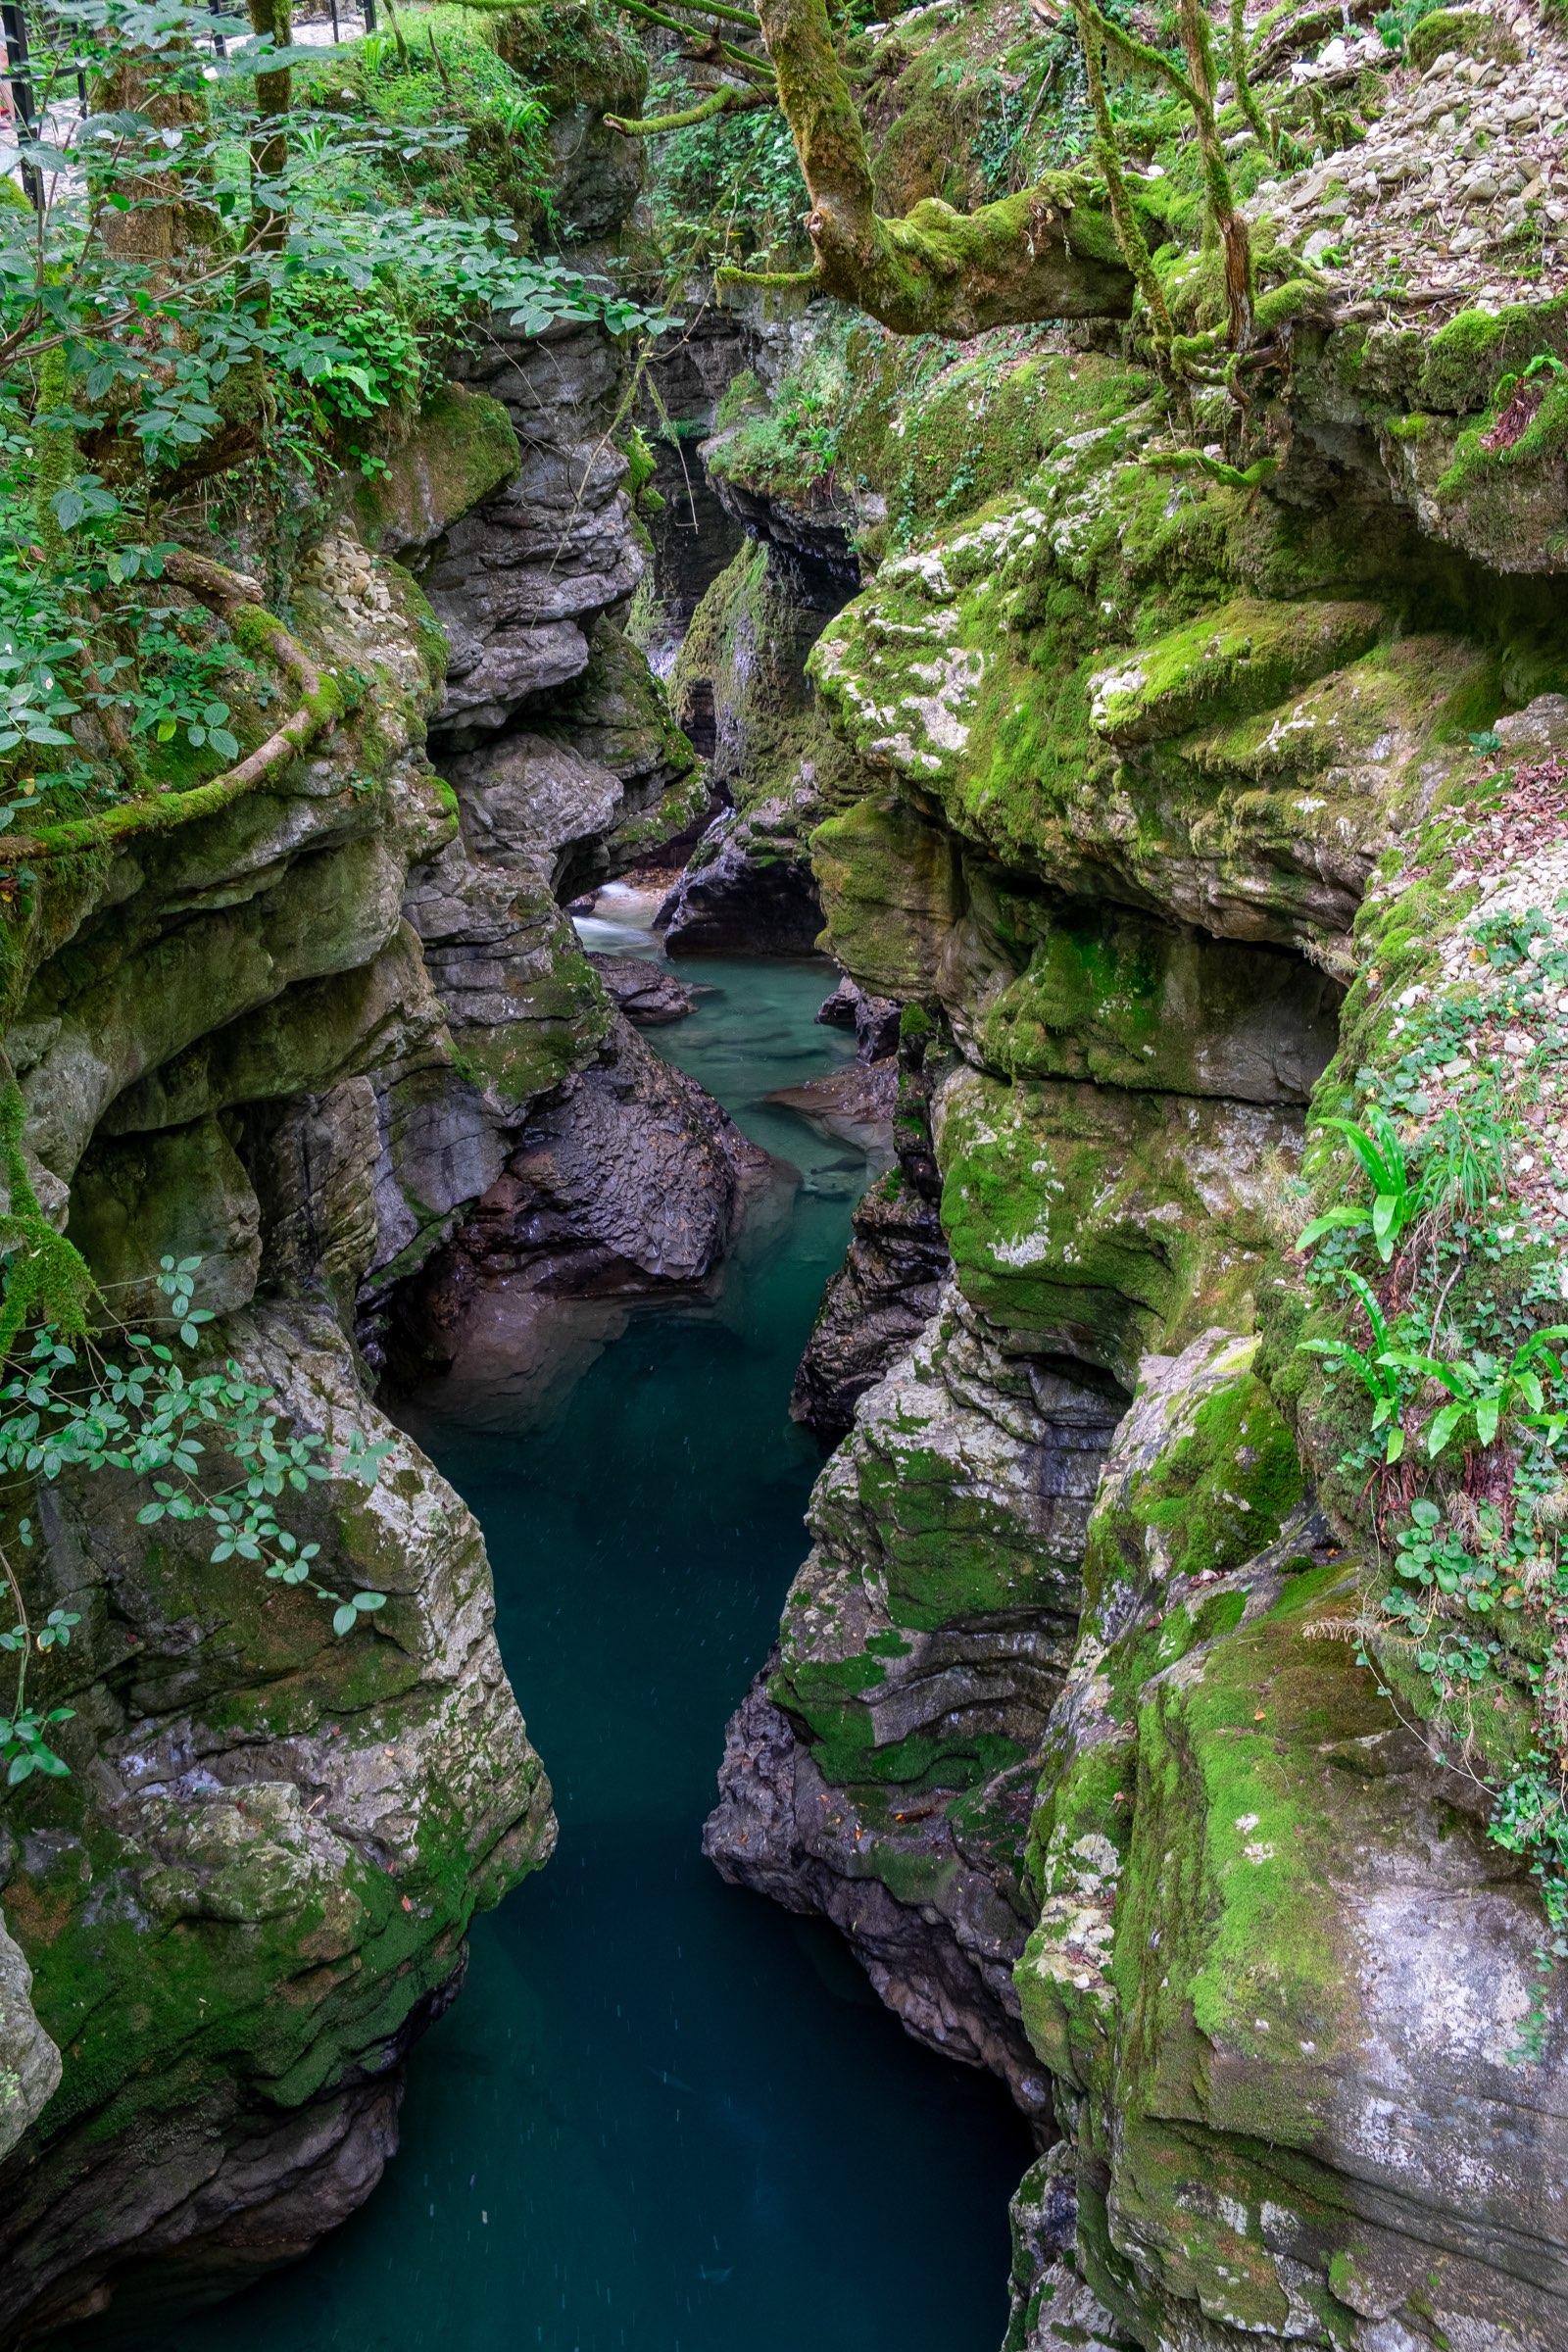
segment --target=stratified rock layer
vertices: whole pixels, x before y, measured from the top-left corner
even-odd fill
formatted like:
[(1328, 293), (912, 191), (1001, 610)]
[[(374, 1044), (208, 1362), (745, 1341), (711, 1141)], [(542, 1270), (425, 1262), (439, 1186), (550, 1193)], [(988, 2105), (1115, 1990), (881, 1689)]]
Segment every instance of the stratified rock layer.
[[(389, 1596), (342, 1640), (321, 1600), (237, 1557), (214, 1562), (212, 1528), (137, 1518), (148, 1488), (112, 1471), (42, 1492), (32, 1515), (43, 1538), (19, 1565), (32, 1620), (58, 1607), (79, 1621), (72, 1642), (33, 1662), (32, 1694), (74, 1711), (58, 1733), (69, 1778), (33, 1777), (7, 1794), (0, 1846), (0, 2341), (20, 2341), (113, 2308), (134, 2320), (230, 2289), (304, 2250), (367, 2197), (395, 2146), (405, 2054), (461, 1984), (468, 1920), (546, 1859), (555, 1838), (548, 1789), (495, 1647), (490, 1575), (476, 1523), (418, 1449), (380, 1417), (367, 1391), (410, 1286), (530, 1144), (557, 1245), (662, 1281), (705, 1272), (729, 1235), (746, 1155), (699, 1090), (663, 1069), (612, 1009), (551, 888), (631, 823), (658, 829), (660, 795), (690, 762), (632, 650), (601, 618), (636, 569), (626, 505), (610, 495), (570, 575), (570, 616), (476, 610), (505, 652), (528, 628), (568, 634), (570, 695), (511, 731), (492, 642), (493, 763), (467, 751), (441, 782), (423, 750), (446, 652), (419, 590), (384, 551), (431, 559), (501, 500), (472, 547), (514, 582), (542, 546), (515, 495), (519, 443), (505, 407), (456, 386), (432, 401), (388, 470), (298, 566), (291, 620), (316, 660), (366, 689), (350, 718), (224, 814), (145, 842), (35, 896), (4, 1044), (25, 1103), (24, 1149), (37, 1189), (127, 1318), (165, 1314), (159, 1261), (200, 1256), (196, 1299), (216, 1316), (200, 1345), (274, 1392), (286, 1427), (321, 1437), (323, 1463), (384, 1441), (376, 1484), (336, 1475), (278, 1505), (331, 1590)], [(555, 447), (590, 433), (551, 368)], [(613, 1216), (594, 1174), (619, 1157), (634, 1205)], [(614, 355), (588, 336), (579, 375), (604, 389)]]
[[(1278, 469), (1260, 486), (1196, 466), (1141, 368), (1055, 341), (907, 366), (869, 336), (838, 429), (841, 478), (878, 540), (875, 576), (821, 631), (808, 664), (855, 776), (810, 839), (829, 953), (921, 1037), (950, 1285), (910, 1352), (864, 1392), (812, 1501), (813, 1549), (787, 1601), (777, 1654), (734, 1720), (707, 1844), (724, 1874), (839, 1921), (885, 1997), (923, 2039), (1002, 2072), (1051, 2146), (1019, 2194), (1008, 2352), (1234, 2352), (1260, 2342), (1331, 2342), (1348, 2352), (1544, 2352), (1568, 2336), (1568, 2238), (1558, 2186), (1565, 2034), (1560, 1971), (1530, 1973), (1546, 1929), (1526, 1862), (1486, 1835), (1498, 1785), (1529, 1766), (1544, 1626), (1519, 1578), (1482, 1640), (1457, 1597), (1400, 1636), (1371, 1514), (1408, 1506), (1357, 1380), (1298, 1343), (1365, 1328), (1302, 1281), (1306, 1207), (1362, 1200), (1325, 1140), (1298, 1176), (1310, 1117), (1391, 1105), (1412, 1155), (1503, 1091), (1511, 1149), (1492, 1302), (1519, 1333), (1558, 1313), (1562, 746), (1561, 450), (1497, 429), (1529, 351), (1558, 351), (1560, 302), (1442, 325), (1299, 325), (1268, 430)], [(840, 1421), (879, 1309), (858, 1271), (895, 1201), (872, 1197), (800, 1380)], [(971, 418), (990, 413), (1014, 435), (965, 501)], [(1451, 1475), (1458, 1523), (1492, 1494), (1470, 1460)], [(1361, 1261), (1391, 1317), (1403, 1297), (1370, 1243)], [(1426, 1724), (1446, 1674), (1447, 1744)]]

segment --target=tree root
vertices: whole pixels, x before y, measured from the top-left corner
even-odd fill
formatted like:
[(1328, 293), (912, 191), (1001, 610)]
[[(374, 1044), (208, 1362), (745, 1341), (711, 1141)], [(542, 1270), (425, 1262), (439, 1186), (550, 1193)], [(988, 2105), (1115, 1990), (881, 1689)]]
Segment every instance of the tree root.
[(334, 680), (322, 677), (296, 639), (262, 606), (259, 583), (188, 551), (175, 550), (165, 558), (164, 576), (185, 589), (225, 621), (248, 653), (270, 656), (298, 686), (302, 701), (289, 718), (236, 765), (200, 786), (119, 804), (90, 817), (65, 820), (28, 837), (7, 836), (0, 843), (0, 856), (8, 866), (74, 856), (144, 834), (161, 834), (225, 809), (301, 753), (344, 713), (344, 695)]

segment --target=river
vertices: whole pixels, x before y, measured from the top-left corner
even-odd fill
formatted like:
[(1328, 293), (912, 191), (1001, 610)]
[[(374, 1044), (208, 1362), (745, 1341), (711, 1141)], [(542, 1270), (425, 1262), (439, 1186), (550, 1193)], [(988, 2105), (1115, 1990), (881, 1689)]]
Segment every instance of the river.
[[(157, 2338), (171, 2352), (996, 2352), (1005, 2323), (1006, 2199), (1031, 2156), (1025, 2131), (997, 2083), (919, 2049), (882, 2008), (834, 1932), (724, 1886), (698, 1850), (728, 1715), (764, 1654), (803, 1547), (802, 1514), (821, 1450), (786, 1417), (791, 1379), (825, 1278), (841, 1258), (865, 1163), (761, 1097), (835, 1066), (852, 1042), (811, 1019), (832, 974), (819, 964), (702, 961), (679, 969), (704, 991), (690, 1019), (649, 1036), (803, 1180), (774, 1194), (710, 1296), (587, 1318), (571, 1384), (494, 1389), (477, 1408), (463, 1383), (431, 1383), (402, 1414), (485, 1526), (507, 1666), (555, 1787), (562, 1841), (551, 1865), (474, 1926), (467, 1987), (413, 2056), (400, 2151), (368, 2205), (303, 2264)], [(638, 921), (587, 920), (587, 945), (655, 953)]]

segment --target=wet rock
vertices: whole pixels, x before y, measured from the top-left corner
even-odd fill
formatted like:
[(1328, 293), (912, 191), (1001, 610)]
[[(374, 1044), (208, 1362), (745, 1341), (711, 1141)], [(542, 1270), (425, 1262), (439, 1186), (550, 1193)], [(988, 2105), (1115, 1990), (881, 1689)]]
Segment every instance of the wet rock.
[(687, 1018), (696, 1006), (692, 992), (671, 974), (644, 958), (594, 952), (587, 958), (615, 1005), (635, 1027), (652, 1027)]
[(1077, 2274), (1075, 2250), (1078, 2216), (1076, 2170), (1069, 2149), (1059, 2142), (1030, 2167), (1008, 2206), (1013, 2259), (1009, 2280), (1009, 2323), (1001, 2352), (1136, 2352), (1136, 2347)]
[(866, 1063), (879, 1061), (897, 1053), (902, 1008), (897, 1001), (865, 993), (846, 974), (819, 1007), (814, 1017), (819, 1024), (851, 1029), (856, 1032), (858, 1059)]
[[(1049, 2124), (1049, 2082), (1004, 2008), (1009, 1953), (1020, 1937), (1020, 1928), (982, 1883), (961, 1942), (946, 1921), (928, 1922), (922, 1906), (900, 1901), (876, 1874), (860, 1868), (865, 1832), (861, 1817), (841, 1790), (827, 1784), (786, 1713), (772, 1702), (766, 1668), (727, 1726), (717, 1807), (704, 1829), (703, 1851), (727, 1881), (766, 1895), (790, 1911), (824, 1915), (845, 1935), (879, 1996), (914, 2037), (944, 2056), (1001, 2074), (1026, 2112)], [(933, 1839), (928, 1845), (932, 1877), (952, 1872), (956, 1856)]]
[(853, 1145), (872, 1162), (885, 1165), (893, 1151), (893, 1118), (898, 1097), (898, 1067), (891, 1057), (875, 1064), (851, 1063), (798, 1086), (771, 1091), (764, 1100), (797, 1112), (827, 1137)]
[[(1079, 1562), (1095, 1481), (1123, 1400), (1000, 1347), (984, 1325), (950, 1293), (917, 1344), (861, 1401), (853, 1435), (819, 1478), (808, 1515), (816, 1544), (787, 1601), (779, 1653), (733, 1722), (704, 1847), (725, 1877), (832, 1918), (849, 1936), (878, 1991), (919, 2039), (1002, 2075), (1026, 2114), (1048, 2123), (1048, 2085), (1023, 2034), (1010, 1973), (1033, 1914), (1023, 1884), (1023, 1849), (1038, 1770), (1032, 1759), (1067, 1667), (1079, 1604)], [(898, 1518), (889, 1520), (881, 1497), (899, 1494)], [(938, 1755), (946, 1759), (940, 1786), (929, 1780)]]
[(746, 817), (733, 812), (719, 818), (704, 836), (694, 858), (657, 917), (668, 956), (804, 956), (813, 953), (822, 921), (821, 906), (809, 858), (799, 837), (799, 811), (793, 802), (767, 801)]
[(637, 1295), (700, 1283), (716, 1268), (751, 1194), (768, 1181), (773, 1164), (696, 1083), (656, 1055), (619, 1012), (596, 1057), (531, 1111), (506, 1166), (451, 1245), (435, 1256), (400, 1307), (400, 1348), (413, 1361), (452, 1361), (480, 1287), (499, 1284), (573, 1297)]
[(790, 1415), (830, 1444), (849, 1434), (858, 1399), (882, 1378), (890, 1363), (909, 1347), (933, 1315), (951, 1262), (936, 1204), (910, 1187), (902, 1168), (895, 1168), (873, 1183), (858, 1204), (845, 1265), (829, 1280), (792, 1390)]
[(483, 751), (448, 759), (446, 772), (459, 797), (465, 838), (477, 861), (530, 869), (555, 886), (563, 879), (574, 850), (610, 832), (622, 811), (619, 779), (570, 746), (518, 731)]

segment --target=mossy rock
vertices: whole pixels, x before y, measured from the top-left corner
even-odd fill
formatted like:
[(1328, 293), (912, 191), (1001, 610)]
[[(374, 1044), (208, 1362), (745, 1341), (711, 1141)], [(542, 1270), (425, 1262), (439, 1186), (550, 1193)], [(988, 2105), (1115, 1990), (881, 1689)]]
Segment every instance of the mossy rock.
[[(1008, 934), (1029, 958), (1025, 970), (987, 1004), (975, 1043), (987, 1066), (1010, 1077), (1088, 1077), (1102, 1084), (1258, 1102), (1305, 1102), (1334, 1050), (1340, 990), (1324, 974), (1275, 951), (1208, 940), (1125, 909), (1081, 901), (1003, 903), (976, 874), (968, 890), (971, 926), (995, 909), (986, 948)], [(950, 955), (939, 985), (956, 1020), (967, 1010), (958, 1001), (971, 977), (958, 956)]]
[(1302, 1498), (1303, 1479), (1294, 1435), (1252, 1368), (1258, 1341), (1210, 1329), (1177, 1357), (1147, 1357), (1131, 1409), (1116, 1438), (1102, 1479), (1085, 1558), (1086, 1606), (1109, 1623), (1118, 1591), (1158, 1592), (1192, 1576), (1225, 1574), (1271, 1544)]
[(811, 860), (826, 919), (821, 945), (866, 991), (903, 1000), (933, 996), (946, 945), (962, 905), (960, 873), (951, 837), (893, 795), (864, 799), (817, 827), (810, 837)]
[(428, 399), (403, 440), (387, 452), (385, 470), (358, 484), (352, 501), (355, 519), (364, 544), (377, 552), (400, 555), (427, 548), (448, 528), (517, 472), (521, 456), (511, 416), (501, 402), (456, 383), (446, 383)]
[(1523, 53), (1517, 40), (1501, 20), (1477, 10), (1441, 8), (1418, 23), (1406, 37), (1406, 52), (1413, 66), (1424, 74), (1443, 54), (1450, 52), (1506, 66), (1520, 63)]
[(1180, 734), (1220, 717), (1247, 718), (1364, 654), (1376, 641), (1385, 622), (1379, 607), (1360, 603), (1272, 604), (1243, 598), (1136, 652), (1128, 662), (1090, 680), (1090, 719), (1097, 732), (1123, 747)]
[[(1524, 2337), (1549, 2341), (1551, 2294), (1475, 2252), (1440, 2252), (1455, 2165), (1476, 2159), (1473, 2099), (1487, 2082), (1503, 2091), (1516, 2022), (1528, 1997), (1531, 1903), (1524, 1882), (1445, 1800), (1438, 1776), (1355, 1653), (1356, 1580), (1345, 1566), (1292, 1569), (1277, 1548), (1200, 1596), (1207, 1623), (1175, 1640), (1135, 1696), (1136, 1748), (1090, 1752), (1064, 1804), (1045, 1915), (1016, 1973), (1030, 2037), (1072, 2096), (1081, 2192), (1079, 2254), (1094, 2289), (1139, 2342), (1163, 2341), (1195, 2304), (1229, 2330), (1279, 2335), (1309, 2317), (1330, 2342), (1357, 2342), (1355, 2314), (1411, 2303), (1456, 2335), (1462, 2316), (1507, 2311)], [(1541, 2196), (1510, 2141), (1515, 2103), (1503, 2096), (1481, 2158), (1527, 2207)], [(1404, 2087), (1369, 2133), (1364, 2057), (1370, 2043)], [(1413, 1851), (1431, 1857), (1448, 1896), (1413, 1913), (1399, 1872)], [(1461, 1887), (1489, 1921), (1485, 1949), (1456, 1950), (1446, 1922)], [(1099, 2238), (1093, 2218), (1109, 2182), (1119, 2254)], [(1550, 2067), (1562, 2065), (1561, 1994), (1548, 1992)], [(1450, 2033), (1455, 1998), (1474, 2022), (1461, 2041)], [(1193, 1615), (1192, 1594), (1165, 1618)]]
[(949, 1081), (939, 1100), (935, 1138), (944, 1180), (942, 1215), (959, 1286), (973, 1306), (1031, 1344), (1102, 1366), (1131, 1389), (1141, 1356), (1152, 1348), (1172, 1349), (1211, 1321), (1246, 1330), (1252, 1319), (1252, 1295), (1273, 1245), (1270, 1202), (1299, 1149), (1299, 1122), (1286, 1111), (1057, 1083), (1003, 1085), (965, 1068)]
[[(74, 1642), (41, 1663), (40, 1695), (75, 1710), (59, 1735), (71, 1777), (31, 1780), (6, 1794), (4, 1826), (22, 1850), (5, 1887), (6, 1921), (32, 1968), (34, 2005), (66, 2060), (62, 2084), (28, 2139), (30, 2207), (18, 2212), (21, 2260), (37, 2258), (29, 2226), (90, 2162), (96, 2179), (140, 2189), (150, 2150), (199, 2149), (204, 2180), (228, 2145), (265, 2178), (275, 2134), (288, 2148), (284, 2177), (298, 2180), (300, 2110), (395, 2059), (397, 2038), (458, 1970), (467, 1920), (547, 1856), (553, 1838), (548, 1791), (494, 1648), (489, 1572), (476, 1525), (418, 1450), (366, 1404), (345, 1341), (323, 1310), (271, 1307), (217, 1326), (217, 1349), (274, 1387), (286, 1421), (323, 1436), (330, 1462), (353, 1431), (389, 1442), (377, 1488), (334, 1476), (280, 1508), (341, 1592), (372, 1587), (389, 1594), (373, 1625), (340, 1641), (320, 1600), (243, 1562), (213, 1563), (211, 1529), (135, 1519), (146, 1490), (113, 1472), (62, 1482), (43, 1509), (47, 1541), (24, 1559), (29, 1607), (67, 1606), (80, 1617)], [(122, 2249), (88, 2219), (74, 2242), (84, 2260)], [(177, 2162), (169, 2197), (184, 2195)], [(335, 2146), (328, 2104), (322, 2145)]]

